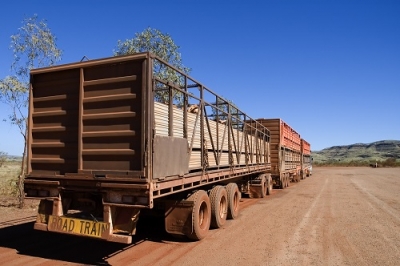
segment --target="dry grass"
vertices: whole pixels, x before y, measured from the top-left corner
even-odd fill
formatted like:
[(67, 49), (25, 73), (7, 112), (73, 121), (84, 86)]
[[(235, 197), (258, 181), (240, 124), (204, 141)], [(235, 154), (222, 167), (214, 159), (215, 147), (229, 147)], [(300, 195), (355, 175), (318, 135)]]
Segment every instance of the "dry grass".
[(2, 200), (2, 206), (8, 206), (16, 204), (18, 201), (17, 197), (18, 193), (17, 185), (18, 177), (20, 171), (21, 161), (6, 161), (0, 168), (0, 196)]
[(17, 187), (18, 178), (19, 172), (20, 174), (21, 161), (17, 160), (7, 160), (0, 168), (0, 214), (3, 215), (9, 212), (17, 212), (25, 210), (30, 210), (34, 211), (37, 207), (39, 201), (25, 199), (23, 209), (19, 209), (18, 186)]

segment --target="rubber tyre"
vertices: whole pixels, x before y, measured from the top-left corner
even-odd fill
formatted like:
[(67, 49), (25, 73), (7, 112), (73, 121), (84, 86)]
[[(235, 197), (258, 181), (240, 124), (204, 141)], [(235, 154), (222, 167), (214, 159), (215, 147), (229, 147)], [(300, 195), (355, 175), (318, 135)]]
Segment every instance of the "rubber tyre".
[(268, 188), (267, 179), (266, 181), (266, 177), (264, 174), (261, 181), (260, 196), (260, 198), (265, 198), (267, 194)]
[(256, 181), (259, 181), (259, 184), (251, 185), (250, 185), (252, 188), (250, 193), (249, 194), (250, 198), (264, 198), (267, 194), (267, 190), (266, 177), (265, 175), (261, 175), (257, 177)]
[(228, 206), (228, 199), (227, 192), (225, 188), (225, 187), (219, 185), (217, 186), (216, 186), (210, 191), (209, 196), (211, 204), (211, 227), (214, 228), (218, 228), (222, 227), (225, 223), (227, 218)]
[(281, 176), (280, 183), (280, 189), (284, 189), (286, 186), (286, 178), (284, 175), (282, 178)]
[(204, 190), (199, 190), (192, 194), (187, 200), (189, 201), (193, 201), (194, 205), (192, 211), (192, 219), (193, 229), (191, 233), (187, 234), (187, 237), (193, 240), (200, 240), (204, 238), (207, 234), (209, 230), (211, 221), (211, 207), (210, 200), (207, 194)]
[(269, 176), (271, 175), (267, 176), (267, 182), (266, 180), (267, 187), (266, 195), (267, 193), (267, 195), (271, 195), (273, 187), (271, 176)]
[(241, 194), (236, 183), (229, 183), (226, 187), (228, 203), (228, 207), (227, 218), (230, 219), (234, 219), (238, 217), (239, 213), (239, 203), (241, 198)]

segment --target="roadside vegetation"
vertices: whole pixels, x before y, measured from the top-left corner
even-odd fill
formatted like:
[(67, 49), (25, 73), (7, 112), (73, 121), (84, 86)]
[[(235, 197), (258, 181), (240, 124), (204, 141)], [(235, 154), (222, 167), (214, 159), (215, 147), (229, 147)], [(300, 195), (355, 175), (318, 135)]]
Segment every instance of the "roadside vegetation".
[[(9, 197), (9, 198), (13, 197), (17, 198), (19, 193), (18, 192), (18, 178), (20, 170), (21, 165), (21, 161), (19, 160), (13, 160), (7, 159), (3, 161), (0, 161), (1, 165), (0, 166), (0, 196), (3, 197)], [(6, 157), (0, 157), (0, 159), (4, 159)]]
[(3, 165), (7, 160), (7, 153), (0, 151), (0, 167), (4, 166)]
[(366, 166), (375, 167), (377, 164), (377, 167), (400, 167), (400, 160), (396, 160), (395, 158), (388, 158), (385, 160), (369, 160), (371, 161), (363, 160), (354, 160), (346, 161), (336, 160), (318, 161), (314, 161), (313, 164), (315, 166), (344, 166), (348, 167), (359, 166)]

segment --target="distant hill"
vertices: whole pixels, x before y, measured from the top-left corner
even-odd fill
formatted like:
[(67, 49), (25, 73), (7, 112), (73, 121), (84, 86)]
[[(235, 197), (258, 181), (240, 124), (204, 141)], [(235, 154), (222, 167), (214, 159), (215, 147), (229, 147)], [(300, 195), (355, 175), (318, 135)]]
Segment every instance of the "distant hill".
[(362, 143), (358, 143), (350, 145), (329, 147), (319, 151), (312, 152), (312, 155), (314, 163), (343, 162), (344, 163), (354, 161), (362, 161), (367, 162), (384, 161), (391, 158), (400, 161), (400, 140), (383, 140), (367, 144)]

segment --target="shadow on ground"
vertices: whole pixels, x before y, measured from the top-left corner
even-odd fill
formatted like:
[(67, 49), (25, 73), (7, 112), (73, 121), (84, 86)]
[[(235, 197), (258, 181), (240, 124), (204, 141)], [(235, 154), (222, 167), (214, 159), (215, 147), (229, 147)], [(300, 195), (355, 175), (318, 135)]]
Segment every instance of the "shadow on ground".
[[(60, 234), (34, 230), (33, 228), (34, 222), (27, 222), (15, 225), (8, 226), (0, 229), (0, 247), (15, 249), (17, 254), (46, 259), (76, 263), (88, 265), (109, 265), (107, 259), (134, 246), (139, 245), (145, 241), (163, 242), (168, 241), (185, 242), (185, 239), (177, 239), (173, 238), (164, 231), (163, 219), (151, 219), (151, 217), (146, 217), (139, 221), (137, 229), (138, 234), (133, 237), (133, 243), (129, 245), (109, 242), (88, 238)], [(0, 256), (0, 264), (2, 264), (2, 260)]]

